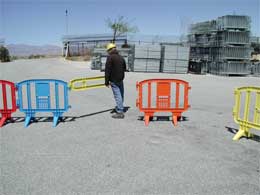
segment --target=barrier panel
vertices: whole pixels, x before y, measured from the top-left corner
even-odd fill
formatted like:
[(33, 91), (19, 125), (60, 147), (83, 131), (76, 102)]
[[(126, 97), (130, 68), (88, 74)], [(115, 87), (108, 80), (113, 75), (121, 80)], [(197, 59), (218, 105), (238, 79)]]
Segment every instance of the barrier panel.
[(188, 82), (182, 80), (172, 79), (151, 79), (149, 80), (145, 80), (140, 82), (135, 85), (138, 91), (138, 98), (136, 101), (136, 105), (142, 113), (144, 111), (144, 118), (146, 127), (149, 123), (150, 119), (154, 114), (156, 112), (172, 112), (172, 120), (175, 127), (177, 124), (178, 118), (180, 118), (183, 112), (187, 110), (190, 106), (188, 102), (188, 93), (191, 88)]
[[(243, 136), (248, 137), (252, 137), (252, 135), (249, 130), (252, 128), (260, 130), (260, 87), (240, 87), (242, 88), (237, 88), (235, 91), (235, 105), (233, 109), (233, 113), (234, 121), (240, 126), (239, 130), (233, 138), (233, 140), (238, 140)], [(241, 99), (244, 97), (245, 101), (241, 103)], [(241, 117), (241, 109), (243, 113)], [(255, 99), (255, 104), (252, 100)], [(244, 108), (243, 106), (244, 103)]]
[(17, 108), (16, 103), (16, 97), (15, 90), (16, 92), (15, 84), (9, 81), (4, 80), (0, 80), (0, 91), (2, 94), (0, 97), (0, 112), (2, 116), (2, 117), (0, 121), (0, 127), (2, 127), (7, 120), (10, 119), (11, 119), (11, 114), (16, 111)]
[(60, 117), (62, 116), (63, 112), (66, 112), (70, 107), (68, 104), (68, 87), (66, 82), (60, 80), (48, 79), (38, 79), (34, 80), (26, 80), (21, 82), (17, 84), (18, 92), (18, 106), (21, 112), (23, 112), (26, 114), (25, 127), (27, 127), (34, 116), (36, 112), (53, 112), (53, 126), (55, 127), (58, 123)]
[[(79, 91), (83, 90), (92, 89), (96, 88), (105, 87), (105, 80), (104, 82), (105, 77), (104, 76), (100, 76), (98, 77), (81, 78), (80, 78), (72, 80), (69, 83), (69, 89), (73, 90), (74, 91)], [(94, 84), (88, 84), (88, 82), (99, 81), (101, 81), (102, 79), (102, 83)]]

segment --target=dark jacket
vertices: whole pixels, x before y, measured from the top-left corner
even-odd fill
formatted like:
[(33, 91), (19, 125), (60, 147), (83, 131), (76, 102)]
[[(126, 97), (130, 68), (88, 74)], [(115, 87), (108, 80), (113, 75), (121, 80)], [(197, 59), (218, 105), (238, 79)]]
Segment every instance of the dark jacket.
[(105, 68), (105, 85), (109, 85), (109, 81), (112, 82), (116, 83), (122, 81), (123, 81), (125, 75), (126, 65), (124, 58), (120, 55), (119, 54), (116, 50), (115, 50), (111, 52), (107, 58)]

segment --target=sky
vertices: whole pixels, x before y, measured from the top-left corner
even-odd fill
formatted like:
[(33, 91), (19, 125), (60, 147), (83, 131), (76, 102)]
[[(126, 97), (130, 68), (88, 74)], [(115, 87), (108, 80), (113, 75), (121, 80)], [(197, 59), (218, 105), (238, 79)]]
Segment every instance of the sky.
[(109, 17), (113, 19), (119, 16), (123, 16), (127, 18), (130, 23), (137, 26), (139, 30), (138, 34), (157, 35), (161, 36), (168, 35), (182, 35), (187, 33), (188, 24), (215, 19), (220, 16), (229, 14), (246, 15), (251, 16), (251, 31), (253, 36), (260, 36), (260, 0), (0, 0), (0, 37), (4, 37), (6, 44), (20, 44), (43, 45), (49, 44), (54, 45), (61, 45), (61, 37), (66, 34), (66, 18), (65, 10), (68, 9), (68, 34), (74, 35), (95, 34), (111, 33), (111, 31), (106, 25), (105, 20)]

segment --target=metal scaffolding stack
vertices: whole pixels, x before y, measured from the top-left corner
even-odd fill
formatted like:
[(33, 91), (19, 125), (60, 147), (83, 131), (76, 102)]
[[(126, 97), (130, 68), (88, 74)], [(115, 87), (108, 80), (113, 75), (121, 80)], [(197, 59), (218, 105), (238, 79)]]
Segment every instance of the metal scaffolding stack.
[(169, 73), (186, 73), (188, 72), (189, 56), (190, 49), (189, 47), (178, 44), (172, 45), (174, 44), (162, 44), (162, 72)]
[(256, 76), (260, 76), (260, 62), (252, 64), (252, 74)]
[[(145, 45), (139, 46), (130, 45), (130, 48), (117, 48), (121, 56), (123, 56), (126, 62), (127, 68), (128, 71), (139, 72), (154, 72), (177, 73), (188, 73), (189, 53), (189, 47), (181, 44), (162, 43), (161, 45)], [(91, 62), (91, 69), (104, 71), (105, 67), (106, 60), (108, 55), (105, 48), (94, 48), (93, 55)]]
[[(99, 70), (104, 71), (105, 69), (105, 65), (108, 54), (105, 48), (94, 48), (93, 55), (91, 62), (91, 69), (94, 70)], [(129, 47), (131, 48), (117, 48), (118, 51), (121, 56), (123, 56), (126, 62), (126, 68), (128, 72), (130, 70), (128, 69), (132, 66), (133, 62), (133, 47)]]
[(161, 46), (159, 45), (146, 45), (144, 46), (135, 46), (134, 49), (134, 62), (131, 67), (130, 65), (130, 70), (136, 72), (160, 72), (161, 56)]
[(198, 23), (191, 26), (190, 34), (188, 35), (189, 43), (191, 47), (190, 59), (192, 66), (190, 66), (191, 71), (200, 71), (200, 73), (204, 73), (208, 72), (213, 74), (224, 75), (245, 75), (250, 74), (250, 18), (247, 16), (227, 15), (218, 18), (215, 20)]

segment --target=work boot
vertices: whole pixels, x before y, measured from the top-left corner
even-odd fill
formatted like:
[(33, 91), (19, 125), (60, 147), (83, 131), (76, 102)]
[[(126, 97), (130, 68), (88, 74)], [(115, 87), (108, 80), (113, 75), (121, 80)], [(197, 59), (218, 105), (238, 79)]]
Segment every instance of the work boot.
[(111, 113), (110, 111), (111, 114), (116, 113), (117, 113), (117, 111), (115, 107), (114, 109), (112, 109)]
[(117, 119), (123, 119), (124, 118), (124, 114), (122, 113), (117, 113), (113, 115), (112, 114), (112, 118)]

